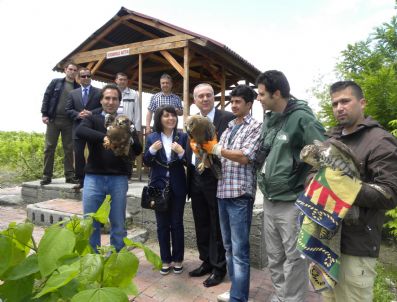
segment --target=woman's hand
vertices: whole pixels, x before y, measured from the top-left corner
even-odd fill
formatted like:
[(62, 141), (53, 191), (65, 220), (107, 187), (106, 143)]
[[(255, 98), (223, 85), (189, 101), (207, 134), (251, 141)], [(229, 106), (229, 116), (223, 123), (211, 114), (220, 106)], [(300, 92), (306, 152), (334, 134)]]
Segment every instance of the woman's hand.
[(153, 150), (157, 152), (159, 150), (163, 147), (162, 144), (163, 143), (159, 140), (156, 141), (149, 147)]
[(176, 142), (173, 142), (171, 146), (171, 150), (175, 152), (179, 155), (184, 153), (184, 150), (181, 145)]

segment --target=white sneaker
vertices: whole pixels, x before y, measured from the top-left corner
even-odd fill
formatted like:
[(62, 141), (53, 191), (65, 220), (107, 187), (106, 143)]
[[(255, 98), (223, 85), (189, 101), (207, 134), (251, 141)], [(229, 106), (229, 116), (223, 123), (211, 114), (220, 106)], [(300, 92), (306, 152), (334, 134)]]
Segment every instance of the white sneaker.
[(220, 302), (229, 302), (230, 297), (230, 293), (231, 292), (227, 291), (226, 292), (217, 296), (217, 301)]

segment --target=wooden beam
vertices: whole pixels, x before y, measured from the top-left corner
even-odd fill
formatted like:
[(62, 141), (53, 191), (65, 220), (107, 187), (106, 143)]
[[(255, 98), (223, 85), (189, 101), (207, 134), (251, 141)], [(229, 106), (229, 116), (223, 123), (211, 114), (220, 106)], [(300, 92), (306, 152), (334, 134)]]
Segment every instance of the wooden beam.
[[(139, 137), (139, 138), (142, 144), (143, 142), (143, 129), (144, 127), (142, 126), (143, 118), (142, 111), (143, 113), (142, 106), (142, 93), (143, 75), (142, 71), (143, 61), (142, 54), (139, 54), (138, 65), (138, 74), (139, 72), (138, 79), (138, 86), (139, 102), (139, 106), (141, 113), (141, 126), (142, 128)], [(137, 159), (137, 175), (139, 180), (141, 181), (142, 179), (142, 153)]]
[(185, 122), (189, 114), (190, 110), (190, 102), (189, 95), (190, 97), (189, 88), (189, 48), (187, 45), (184, 49), (184, 65), (183, 86), (183, 100), (184, 104), (183, 109), (183, 121)]
[[(190, 43), (190, 48), (201, 55), (206, 58), (213, 64), (221, 64), (226, 67), (226, 72), (232, 73), (239, 77), (239, 80), (248, 79), (252, 82), (255, 82), (257, 75), (254, 71), (254, 69), (247, 64), (243, 64), (234, 57), (229, 54), (223, 50), (222, 52), (218, 52), (214, 50), (206, 48), (200, 47), (194, 43)], [(194, 42), (194, 39), (189, 41)]]
[(89, 63), (86, 68), (90, 69), (90, 71), (92, 67), (93, 67), (95, 63), (95, 61), (93, 61)]
[(91, 70), (91, 74), (95, 74), (98, 69), (103, 63), (105, 61), (105, 57), (103, 57), (103, 58), (99, 60), (96, 64)]
[(222, 77), (217, 70), (213, 70), (215, 69), (208, 63), (204, 63), (203, 65), (217, 81), (221, 83), (222, 81)]
[[(131, 81), (134, 81), (135, 82), (138, 77), (138, 82), (139, 80), (139, 71), (140, 73), (139, 66), (139, 57), (138, 60), (138, 64), (137, 66), (136, 64), (132, 67), (137, 70), (132, 74)], [(143, 67), (143, 62), (145, 62), (146, 61), (148, 57), (147, 55), (145, 56), (142, 54), (138, 55), (141, 57), (142, 63), (142, 69)], [(136, 67), (138, 67), (137, 69)]]
[(150, 32), (149, 32), (142, 28), (126, 20), (125, 20), (121, 22), (123, 23), (122, 24), (140, 33), (153, 39), (159, 38), (158, 36)]
[(188, 35), (182, 35), (176, 36), (156, 39), (133, 43), (99, 49), (90, 51), (82, 52), (76, 54), (71, 57), (72, 60), (78, 64), (87, 62), (96, 61), (105, 56), (107, 52), (112, 51), (123, 49), (129, 49), (129, 55), (132, 55), (142, 53), (152, 52), (177, 48), (185, 47), (190, 36)]
[(184, 75), (184, 70), (183, 68), (171, 54), (167, 51), (163, 50), (164, 51), (160, 51), (160, 52), (163, 56), (178, 72), (183, 78)]

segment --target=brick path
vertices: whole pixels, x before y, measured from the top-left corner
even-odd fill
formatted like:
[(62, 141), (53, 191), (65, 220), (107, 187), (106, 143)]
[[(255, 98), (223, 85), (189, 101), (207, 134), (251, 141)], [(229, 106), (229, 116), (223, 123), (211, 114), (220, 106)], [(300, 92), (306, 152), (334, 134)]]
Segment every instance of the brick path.
[[(132, 251), (140, 258), (140, 267), (134, 281), (140, 292), (137, 297), (131, 297), (129, 301), (144, 302), (209, 302), (216, 301), (216, 297), (230, 288), (230, 281), (228, 280), (215, 287), (206, 288), (201, 284), (207, 276), (196, 278), (189, 277), (188, 272), (199, 266), (198, 253), (192, 249), (186, 249), (185, 253), (184, 272), (178, 275), (171, 273), (167, 276), (163, 276), (157, 271), (153, 271), (150, 263), (146, 261), (143, 251), (137, 250)], [(263, 270), (251, 269), (250, 298), (256, 302), (269, 302), (273, 291), (268, 269)], [(11, 221), (22, 222), (26, 219), (26, 210), (22, 207), (0, 206), (0, 229), (6, 228)], [(307, 297), (306, 302), (318, 302), (322, 301), (321, 296), (309, 290)], [(37, 240), (43, 235), (44, 228), (35, 226), (34, 236)], [(157, 243), (153, 240), (150, 240), (147, 245), (155, 251), (159, 252)], [(106, 244), (109, 240), (107, 235), (103, 235), (102, 242)]]

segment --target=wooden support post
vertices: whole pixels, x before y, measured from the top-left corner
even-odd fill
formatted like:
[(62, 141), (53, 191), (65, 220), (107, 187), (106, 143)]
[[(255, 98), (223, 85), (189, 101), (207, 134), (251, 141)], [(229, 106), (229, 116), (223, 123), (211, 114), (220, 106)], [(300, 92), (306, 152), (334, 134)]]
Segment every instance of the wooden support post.
[(189, 82), (189, 48), (187, 45), (184, 49), (184, 66), (183, 87), (183, 122), (185, 122), (190, 112), (190, 103)]
[(222, 65), (221, 84), (221, 98), (220, 102), (221, 104), (221, 110), (225, 110), (225, 99), (226, 81), (225, 69)]
[[(142, 76), (142, 71), (143, 61), (142, 54), (139, 54), (138, 75), (138, 86), (139, 102), (139, 106), (141, 110), (141, 132), (139, 136), (140, 140), (144, 147), (143, 132), (144, 127), (142, 126), (143, 118), (145, 118), (142, 113), (143, 112), (142, 107), (142, 85), (143, 81)], [(137, 176), (140, 182), (142, 179), (142, 167), (143, 155), (140, 155), (137, 159), (136, 164), (137, 162)]]

